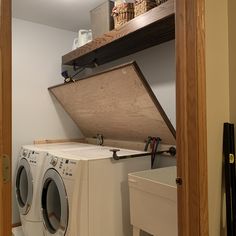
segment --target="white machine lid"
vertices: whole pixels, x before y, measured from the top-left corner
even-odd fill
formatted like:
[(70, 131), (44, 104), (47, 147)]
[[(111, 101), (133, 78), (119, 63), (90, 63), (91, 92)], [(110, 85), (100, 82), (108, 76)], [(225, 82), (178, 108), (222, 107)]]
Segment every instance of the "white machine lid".
[[(53, 151), (49, 153), (52, 155), (54, 155), (58, 157), (76, 160), (92, 160), (105, 159), (109, 159), (113, 157), (113, 152), (109, 150), (115, 149), (113, 148), (115, 147), (99, 146), (94, 146), (94, 148), (71, 150)], [(149, 153), (144, 151), (140, 151), (125, 149), (119, 149), (119, 153), (118, 151), (117, 154), (119, 157), (135, 155), (140, 154), (145, 154), (150, 155)]]
[(93, 75), (89, 77), (81, 79), (75, 82), (60, 85), (49, 88), (50, 92), (54, 95), (75, 122), (79, 127), (86, 138), (92, 138), (101, 133), (105, 139), (144, 142), (149, 136), (162, 138), (162, 144), (175, 145), (175, 130), (157, 99), (138, 66), (134, 61)]

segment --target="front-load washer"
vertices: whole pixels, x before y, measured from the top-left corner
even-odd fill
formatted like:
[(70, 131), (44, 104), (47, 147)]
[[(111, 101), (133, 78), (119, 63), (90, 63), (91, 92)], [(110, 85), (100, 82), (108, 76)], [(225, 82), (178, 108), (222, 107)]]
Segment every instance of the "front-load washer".
[(128, 183), (128, 173), (137, 171), (150, 169), (151, 163), (149, 154), (145, 152), (122, 149), (119, 150), (119, 158), (126, 158), (115, 161), (109, 147), (96, 147), (92, 149), (74, 150), (55, 152), (51, 152), (44, 165), (43, 172), (44, 174), (41, 192), (41, 198), (44, 232), (44, 236), (126, 236), (132, 236), (132, 228), (130, 224)]
[(43, 231), (41, 221), (42, 223), (40, 200), (40, 186), (42, 182), (42, 167), (46, 156), (49, 150), (62, 150), (88, 148), (95, 145), (86, 144), (82, 143), (71, 142), (69, 143), (65, 143), (51, 144), (29, 145), (23, 146), (20, 152), (19, 157), (15, 180), (15, 188), (17, 201), (20, 213), (21, 222), (25, 236), (41, 236)]

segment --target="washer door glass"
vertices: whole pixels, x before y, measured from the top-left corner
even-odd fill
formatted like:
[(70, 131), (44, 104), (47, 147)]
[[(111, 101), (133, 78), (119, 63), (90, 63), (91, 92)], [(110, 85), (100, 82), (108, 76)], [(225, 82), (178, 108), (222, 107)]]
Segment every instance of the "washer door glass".
[(24, 215), (28, 213), (32, 204), (33, 190), (33, 180), (32, 175), (30, 170), (30, 166), (27, 160), (23, 158), (23, 159), (20, 160), (17, 170), (16, 179), (16, 193), (18, 205), (21, 213), (22, 214)]
[(43, 218), (46, 229), (52, 234), (56, 234), (55, 233), (60, 231), (65, 234), (67, 228), (68, 220), (68, 205), (67, 196), (65, 188), (63, 181), (58, 172), (53, 169), (49, 169), (45, 174), (43, 181), (42, 200)]

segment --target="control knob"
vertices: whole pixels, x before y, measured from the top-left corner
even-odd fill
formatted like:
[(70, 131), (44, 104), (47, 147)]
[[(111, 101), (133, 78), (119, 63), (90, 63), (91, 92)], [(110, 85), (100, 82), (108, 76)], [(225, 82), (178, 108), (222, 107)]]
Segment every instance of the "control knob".
[(28, 153), (27, 150), (23, 150), (22, 155), (24, 158), (26, 157)]
[(50, 162), (51, 165), (56, 166), (57, 162), (58, 162), (58, 158), (57, 157), (53, 157)]

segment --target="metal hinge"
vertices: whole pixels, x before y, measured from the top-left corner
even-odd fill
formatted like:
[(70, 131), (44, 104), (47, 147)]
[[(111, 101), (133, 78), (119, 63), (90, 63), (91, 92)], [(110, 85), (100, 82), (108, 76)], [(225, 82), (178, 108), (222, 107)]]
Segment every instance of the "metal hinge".
[(104, 136), (101, 134), (97, 134), (96, 139), (97, 145), (98, 145), (102, 146), (104, 142)]
[(2, 155), (2, 167), (3, 183), (5, 184), (9, 182), (10, 180), (10, 172), (11, 174), (10, 167), (10, 157), (7, 155)]

